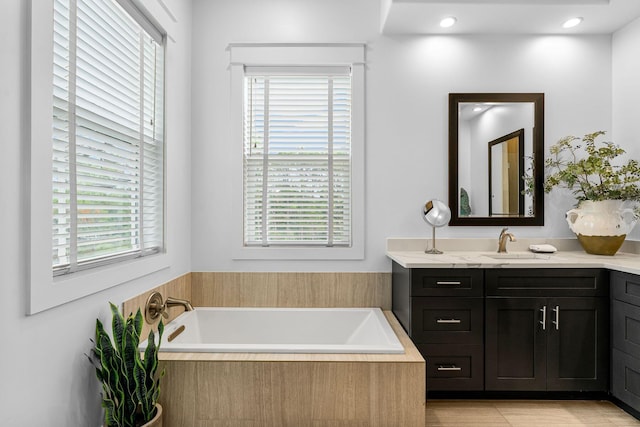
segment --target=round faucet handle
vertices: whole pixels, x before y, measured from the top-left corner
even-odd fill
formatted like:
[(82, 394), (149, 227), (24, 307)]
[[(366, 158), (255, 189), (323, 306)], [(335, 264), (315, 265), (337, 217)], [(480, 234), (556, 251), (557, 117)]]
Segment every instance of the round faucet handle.
[(147, 323), (152, 324), (156, 321), (158, 317), (163, 316), (168, 317), (162, 295), (158, 292), (152, 292), (149, 296), (145, 305), (145, 319)]

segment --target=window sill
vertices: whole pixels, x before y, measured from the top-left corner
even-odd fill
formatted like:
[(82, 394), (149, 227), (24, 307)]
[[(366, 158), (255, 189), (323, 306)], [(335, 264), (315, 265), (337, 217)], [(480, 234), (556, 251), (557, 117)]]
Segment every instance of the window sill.
[(28, 313), (31, 315), (101, 291), (142, 277), (170, 267), (169, 257), (166, 253), (162, 253), (132, 260), (113, 264), (88, 270), (52, 277), (49, 268), (47, 272), (48, 279), (37, 279), (32, 272), (31, 283), (31, 292)]

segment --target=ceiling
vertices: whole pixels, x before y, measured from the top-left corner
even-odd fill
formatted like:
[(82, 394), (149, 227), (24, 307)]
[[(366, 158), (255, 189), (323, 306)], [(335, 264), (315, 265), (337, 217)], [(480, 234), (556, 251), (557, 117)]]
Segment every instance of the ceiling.
[[(640, 0), (382, 0), (382, 32), (386, 34), (611, 34), (640, 16)], [(571, 17), (584, 17), (582, 24), (570, 29), (563, 29), (562, 24)], [(439, 25), (440, 19), (453, 15), (458, 21), (453, 27), (442, 29)]]

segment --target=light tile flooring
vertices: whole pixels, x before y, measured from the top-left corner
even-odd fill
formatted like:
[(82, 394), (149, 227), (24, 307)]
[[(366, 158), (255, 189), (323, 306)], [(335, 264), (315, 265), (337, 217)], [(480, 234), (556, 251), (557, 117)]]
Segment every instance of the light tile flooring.
[(534, 400), (428, 400), (426, 408), (426, 427), (492, 427), (509, 426), (528, 427), (539, 426), (552, 427), (577, 426), (600, 427), (617, 427), (640, 426), (640, 422), (610, 402), (604, 401), (556, 401)]

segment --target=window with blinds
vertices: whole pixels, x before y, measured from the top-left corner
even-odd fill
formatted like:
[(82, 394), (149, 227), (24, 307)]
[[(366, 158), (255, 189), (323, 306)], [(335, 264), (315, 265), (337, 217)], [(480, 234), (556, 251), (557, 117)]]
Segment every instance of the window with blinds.
[(54, 274), (62, 274), (102, 264), (163, 251), (164, 239), (164, 122), (163, 118), (164, 74), (164, 44), (162, 35), (128, 2), (128, 6), (115, 0), (54, 0), (53, 184), (53, 244), (52, 263)]
[(296, 68), (246, 67), (244, 82), (244, 246), (271, 246), (282, 245), (351, 246), (351, 79), (349, 67)]

